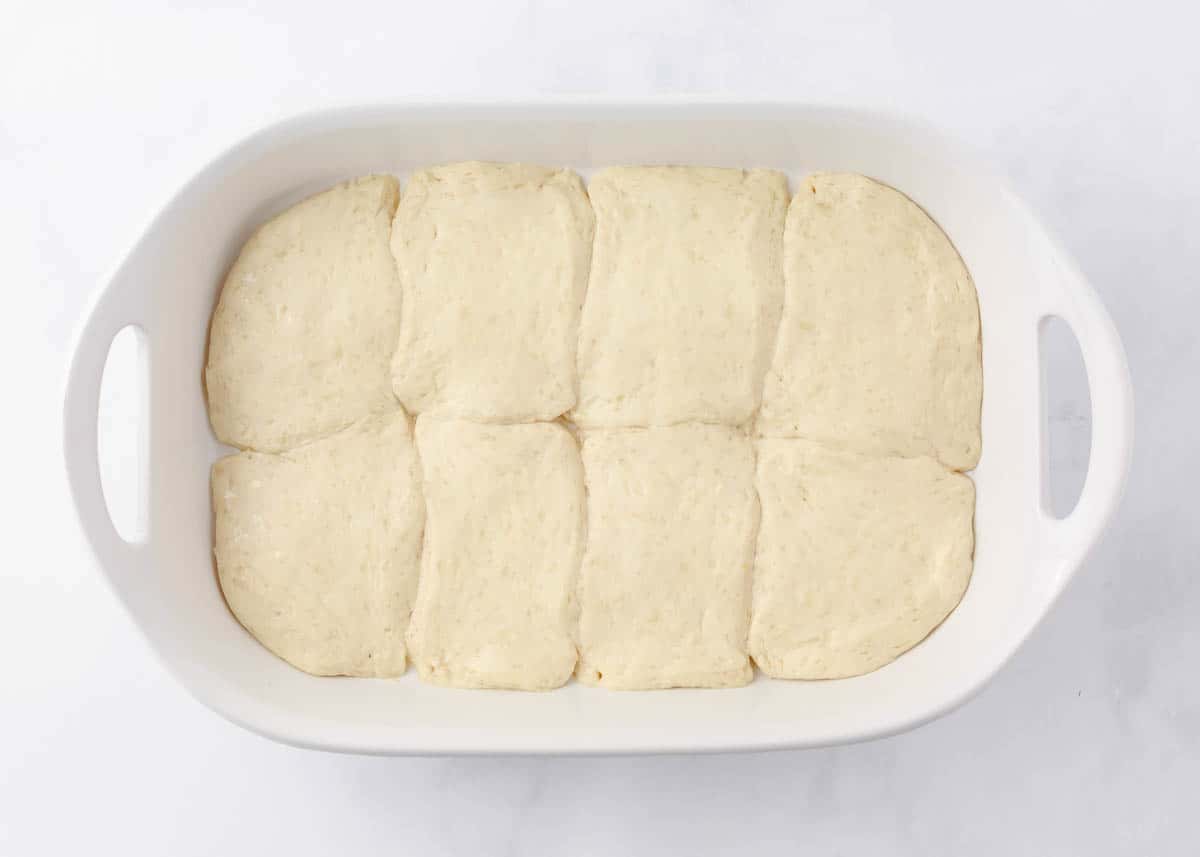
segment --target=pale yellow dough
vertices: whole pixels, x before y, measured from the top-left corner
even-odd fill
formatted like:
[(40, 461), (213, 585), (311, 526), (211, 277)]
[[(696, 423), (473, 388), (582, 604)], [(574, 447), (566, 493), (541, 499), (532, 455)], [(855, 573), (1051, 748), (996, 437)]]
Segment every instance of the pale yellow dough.
[(391, 414), (371, 416), (337, 434), (279, 455), (245, 452), (218, 460), (212, 470), (212, 498), (215, 516), (215, 553), (220, 584), (233, 614), (267, 648), (296, 667), (313, 674), (392, 677), (406, 669), (404, 635), (416, 589), (424, 514), (413, 442), (405, 415), (397, 408)]
[(398, 182), (390, 176), (371, 176), (346, 183), (302, 201), (261, 226), (245, 244), (226, 279), (212, 320), (206, 378), (210, 419), (217, 437), (227, 444), (264, 451), (280, 451), (334, 432), (369, 414), (394, 408), (388, 365), (400, 330), (401, 290), (388, 246), (391, 219), (398, 200)]
[(419, 592), (408, 635), (411, 656), (424, 682), (460, 687), (541, 690), (558, 687), (568, 680), (576, 663), (574, 589), (583, 543), (585, 496), (578, 450), (570, 434), (559, 424), (486, 425), (421, 416), (415, 428), (428, 513)]
[(972, 469), (979, 459), (982, 380), (978, 307), (974, 284), (951, 242), (925, 212), (900, 192), (857, 174), (816, 174), (807, 178), (789, 207), (784, 240), (785, 302), (775, 355), (766, 379), (758, 430), (763, 436), (807, 438), (846, 450), (887, 455), (933, 456), (952, 469)]
[(578, 345), (580, 396), (571, 419), (585, 427), (666, 425), (690, 421), (736, 425), (747, 423), (758, 406), (763, 378), (778, 324), (782, 299), (781, 242), (787, 195), (786, 176), (774, 171), (683, 167), (616, 167), (603, 170), (590, 181), (589, 191), (596, 214), (595, 250)]
[[(221, 440), (247, 450), (213, 465), (214, 548), (220, 584), (233, 614), (264, 646), (302, 670), (319, 675), (398, 676), (411, 658), (423, 682), (465, 688), (553, 689), (570, 680), (616, 689), (740, 686), (752, 680), (752, 661), (773, 678), (828, 679), (870, 673), (918, 643), (959, 604), (972, 571), (974, 487), (962, 473), (979, 461), (982, 384), (979, 316), (974, 284), (949, 239), (915, 203), (891, 188), (856, 174), (812, 174), (788, 207), (787, 181), (781, 172), (690, 167), (615, 167), (598, 172), (587, 190), (570, 170), (468, 161), (415, 172), (402, 198), (395, 178), (367, 176), (296, 204), (254, 232), (228, 274), (212, 322), (206, 378), (211, 424)], [(397, 398), (418, 417), (414, 434)]]
[(859, 675), (881, 667), (922, 640), (956, 607), (967, 586), (972, 570), (974, 487), (969, 477), (948, 471), (931, 458), (868, 457), (833, 451), (803, 440), (767, 439), (758, 441), (757, 484), (763, 510), (755, 563), (750, 649), (757, 666), (773, 678), (824, 679)]
[(580, 579), (580, 663), (576, 674), (584, 683), (619, 689), (739, 686), (751, 681), (752, 672), (747, 652), (750, 576), (759, 508), (753, 485), (754, 463), (751, 441), (740, 431), (726, 427), (690, 424), (664, 428), (586, 431), (582, 451), (588, 491), (588, 537)]
[(392, 367), (394, 392), (411, 412), (489, 422), (517, 422), (555, 419), (576, 403), (575, 347), (592, 246), (593, 217), (581, 179), (570, 171), (535, 166), (470, 162), (435, 167), (417, 172), (410, 179), (395, 217), (392, 245), (404, 293), (404, 312)]

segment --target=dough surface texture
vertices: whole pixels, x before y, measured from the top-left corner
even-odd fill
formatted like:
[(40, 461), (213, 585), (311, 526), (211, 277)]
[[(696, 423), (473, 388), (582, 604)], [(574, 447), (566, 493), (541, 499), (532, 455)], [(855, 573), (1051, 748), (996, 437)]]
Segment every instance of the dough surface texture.
[(584, 539), (584, 485), (578, 450), (571, 436), (560, 424), (486, 425), (422, 416), (417, 421), (416, 435), (427, 507), (427, 521), (419, 591), (408, 635), (410, 654), (424, 682), (459, 687), (543, 690), (558, 687), (568, 680), (576, 663), (574, 590)]
[(409, 181), (395, 218), (391, 244), (404, 294), (404, 312), (392, 367), (394, 392), (410, 412), (496, 423), (552, 420), (569, 410), (576, 402), (575, 356), (579, 317), (587, 283), (594, 219), (581, 179), (574, 172), (527, 165), (467, 162), (419, 170)]
[(785, 302), (774, 358), (766, 377), (758, 430), (764, 436), (805, 438), (850, 451), (912, 457), (930, 455), (955, 470), (973, 469), (979, 458), (982, 381), (978, 303), (972, 280), (951, 242), (922, 209), (898, 191), (862, 176), (845, 174), (809, 175), (789, 207), (784, 240)]
[(212, 497), (215, 519), (215, 555), (221, 589), (234, 615), (265, 647), (296, 667), (312, 674), (390, 677), (404, 673), (406, 662), (404, 635), (416, 590), (424, 516), (415, 451), (406, 417), (398, 407), (392, 413), (371, 416), (337, 434), (281, 454), (244, 452), (218, 460), (212, 470)]
[(738, 430), (726, 427), (695, 424), (645, 429), (585, 431), (582, 452), (588, 492), (588, 537), (580, 579), (580, 663), (577, 674), (582, 682), (617, 689), (740, 686), (750, 681), (753, 672), (747, 654), (750, 578), (759, 506), (754, 490), (754, 460), (751, 442)]
[(227, 276), (212, 320), (205, 377), (211, 422), (218, 439), (235, 447), (278, 452), (335, 432), (372, 413), (390, 411), (396, 404), (390, 388), (390, 362), (401, 326), (401, 289), (388, 245), (392, 215), (398, 204), (398, 182), (390, 176), (371, 176), (339, 185), (302, 201), (261, 226), (245, 244)]
[(930, 458), (880, 458), (833, 451), (803, 440), (770, 439), (758, 441), (757, 483), (762, 505), (762, 523), (757, 542), (750, 647), (755, 663), (770, 677), (799, 679), (825, 679), (859, 675), (881, 667), (924, 639), (959, 604), (972, 572), (974, 485), (966, 475), (949, 471)]
[(580, 397), (571, 419), (585, 427), (668, 425), (690, 421), (734, 425), (748, 423), (759, 403), (763, 378), (778, 326), (782, 297), (782, 230), (787, 201), (786, 176), (775, 171), (682, 167), (614, 167), (599, 172), (588, 185), (597, 222), (594, 256), (579, 337)]

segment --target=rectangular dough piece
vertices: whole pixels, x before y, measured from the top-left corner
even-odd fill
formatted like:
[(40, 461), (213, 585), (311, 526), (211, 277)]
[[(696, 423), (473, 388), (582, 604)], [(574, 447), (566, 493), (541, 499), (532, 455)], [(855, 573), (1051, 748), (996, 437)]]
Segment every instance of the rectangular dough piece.
[(590, 263), (594, 219), (581, 179), (571, 171), (526, 165), (467, 162), (424, 169), (411, 176), (395, 218), (391, 243), (404, 293), (404, 312), (392, 367), (394, 392), (411, 412), (497, 423), (553, 420), (571, 408), (576, 400), (575, 356), (579, 319)]
[(456, 687), (543, 690), (560, 686), (568, 680), (576, 663), (574, 588), (582, 550), (585, 495), (578, 449), (571, 436), (561, 424), (486, 425), (421, 416), (415, 429), (427, 506), (427, 525), (419, 591), (408, 635), (410, 653), (423, 681)]
[(391, 414), (371, 416), (331, 437), (277, 455), (245, 452), (218, 460), (212, 469), (212, 496), (215, 518), (215, 553), (220, 584), (233, 614), (264, 646), (294, 666), (311, 674), (383, 677), (399, 676), (406, 669), (404, 635), (416, 590), (424, 515), (413, 441), (405, 414), (396, 406)]
[(762, 381), (778, 324), (782, 299), (782, 230), (788, 195), (785, 175), (775, 171), (684, 167), (617, 167), (600, 171), (588, 185), (596, 216), (596, 239), (590, 280), (581, 323), (579, 349), (580, 396), (571, 418), (583, 427), (670, 425), (690, 421), (732, 425), (746, 424), (759, 405)]
[(398, 181), (390, 176), (371, 176), (348, 182), (304, 200), (262, 225), (247, 241), (226, 277), (212, 321), (205, 378), (211, 423), (219, 440), (236, 447), (277, 452), (333, 433), (370, 414), (391, 411), (395, 407), (389, 368), (401, 322), (401, 288), (388, 244), (392, 217), (398, 205)]
[(982, 375), (978, 302), (972, 278), (946, 235), (913, 201), (886, 185), (853, 174), (816, 174), (808, 178), (788, 209), (784, 243), (786, 298), (774, 359), (766, 377), (758, 431), (762, 436), (806, 438), (850, 451), (905, 456), (933, 456), (952, 469), (970, 470), (979, 460)]
[(583, 683), (618, 689), (741, 686), (752, 680), (752, 670), (747, 652), (751, 566), (760, 507), (753, 486), (754, 463), (751, 441), (737, 429), (727, 427), (692, 424), (646, 429), (585, 431), (582, 452), (588, 495), (588, 536), (580, 578), (580, 663), (576, 673)]
[(959, 604), (972, 572), (974, 487), (968, 476), (949, 471), (931, 458), (878, 458), (828, 450), (821, 445), (798, 439), (766, 439), (758, 441), (757, 485), (763, 508), (755, 564), (750, 649), (758, 668), (775, 678), (824, 679), (861, 675), (881, 667), (924, 639)]

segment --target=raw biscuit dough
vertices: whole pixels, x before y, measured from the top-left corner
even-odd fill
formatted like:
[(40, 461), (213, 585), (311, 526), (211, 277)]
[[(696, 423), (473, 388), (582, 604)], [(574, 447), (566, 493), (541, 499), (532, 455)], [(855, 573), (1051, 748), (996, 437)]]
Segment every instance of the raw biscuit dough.
[(414, 447), (406, 416), (397, 408), (390, 414), (372, 416), (332, 436), (279, 455), (245, 452), (218, 460), (212, 470), (212, 496), (215, 518), (215, 552), (220, 584), (233, 614), (267, 648), (296, 667), (315, 675), (398, 676), (405, 670), (404, 634), (416, 589), (424, 514)]
[(580, 579), (580, 663), (576, 674), (584, 683), (619, 689), (740, 686), (753, 678), (747, 650), (751, 566), (760, 507), (754, 489), (754, 462), (751, 441), (739, 431), (728, 427), (691, 424), (664, 428), (585, 431), (582, 452), (588, 492), (588, 536)]
[(601, 171), (590, 182), (589, 191), (596, 214), (596, 242), (579, 343), (580, 396), (572, 420), (586, 427), (667, 425), (689, 421), (739, 425), (747, 422), (759, 404), (762, 381), (778, 324), (782, 297), (782, 231), (787, 199), (786, 176), (775, 171), (682, 167), (615, 167)]
[(967, 586), (972, 569), (974, 488), (968, 476), (948, 471), (931, 458), (882, 458), (830, 451), (818, 444), (796, 439), (765, 439), (758, 442), (757, 485), (763, 508), (755, 565), (750, 649), (757, 666), (773, 678), (824, 679), (859, 675), (881, 667), (922, 640), (956, 607)]
[(818, 174), (808, 177), (789, 207), (784, 242), (786, 295), (776, 351), (766, 378), (758, 430), (762, 436), (807, 438), (851, 451), (906, 456), (933, 456), (952, 469), (969, 470), (979, 461), (982, 378), (978, 305), (973, 281), (950, 241), (922, 209), (898, 191), (860, 175)]
[(518, 422), (554, 419), (569, 410), (576, 401), (575, 354), (580, 310), (586, 288), (593, 232), (593, 216), (581, 179), (571, 171), (534, 166), (470, 162), (434, 167), (413, 174), (395, 216), (392, 246), (404, 292), (404, 313), (393, 364), (393, 390), (411, 412), (492, 422)]
[(444, 421), (424, 415), (417, 420), (416, 436), (428, 513), (419, 592), (407, 638), (412, 658), (423, 681), (450, 686), (542, 690), (558, 687), (568, 680), (576, 663), (574, 589), (582, 549), (585, 499), (579, 452), (570, 434), (559, 424), (485, 425), (454, 420)]
[(277, 452), (334, 432), (371, 413), (393, 409), (389, 365), (400, 329), (401, 290), (388, 246), (391, 220), (398, 201), (398, 182), (390, 176), (373, 176), (351, 181), (304, 200), (261, 226), (247, 242), (227, 276), (212, 320), (206, 378), (210, 419), (218, 439), (236, 447)]

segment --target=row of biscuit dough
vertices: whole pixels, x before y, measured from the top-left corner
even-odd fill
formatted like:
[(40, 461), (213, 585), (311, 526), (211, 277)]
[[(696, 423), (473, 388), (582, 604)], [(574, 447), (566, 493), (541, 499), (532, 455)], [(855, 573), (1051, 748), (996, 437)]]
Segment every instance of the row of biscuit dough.
[(811, 176), (783, 215), (787, 183), (778, 172), (689, 168), (611, 168), (591, 181), (592, 206), (579, 177), (569, 171), (523, 166), (467, 163), (434, 168), (414, 174), (397, 209), (398, 183), (388, 176), (358, 180), (306, 200), (258, 229), (231, 269), (214, 315), (206, 376), (211, 418), (219, 439), (239, 447), (275, 452), (328, 434), (393, 404), (390, 388), (410, 412), (499, 423), (550, 420), (565, 414), (583, 427), (634, 427), (694, 421), (742, 426), (755, 418), (761, 436), (808, 438), (855, 452), (934, 457), (953, 469), (968, 470), (978, 461), (981, 383), (978, 309), (973, 285), (952, 244), (924, 212), (899, 192), (859, 176)]
[(217, 561), (223, 591), (235, 615), (267, 648), (309, 673), (393, 676), (405, 671), (405, 624), (421, 581), (406, 640), (423, 680), (455, 686), (543, 689), (561, 686), (576, 668), (582, 682), (617, 688), (740, 685), (752, 677), (747, 651), (768, 675), (796, 678), (851, 676), (881, 666), (923, 638), (959, 601), (970, 573), (972, 484), (927, 458), (873, 458), (829, 451), (817, 443), (787, 439), (761, 439), (756, 481), (752, 442), (736, 428), (702, 425), (585, 431), (581, 458), (567, 430), (554, 423), (502, 426), (420, 417), (415, 451), (404, 415), (397, 411), (280, 455), (243, 452), (217, 462), (213, 476)]

